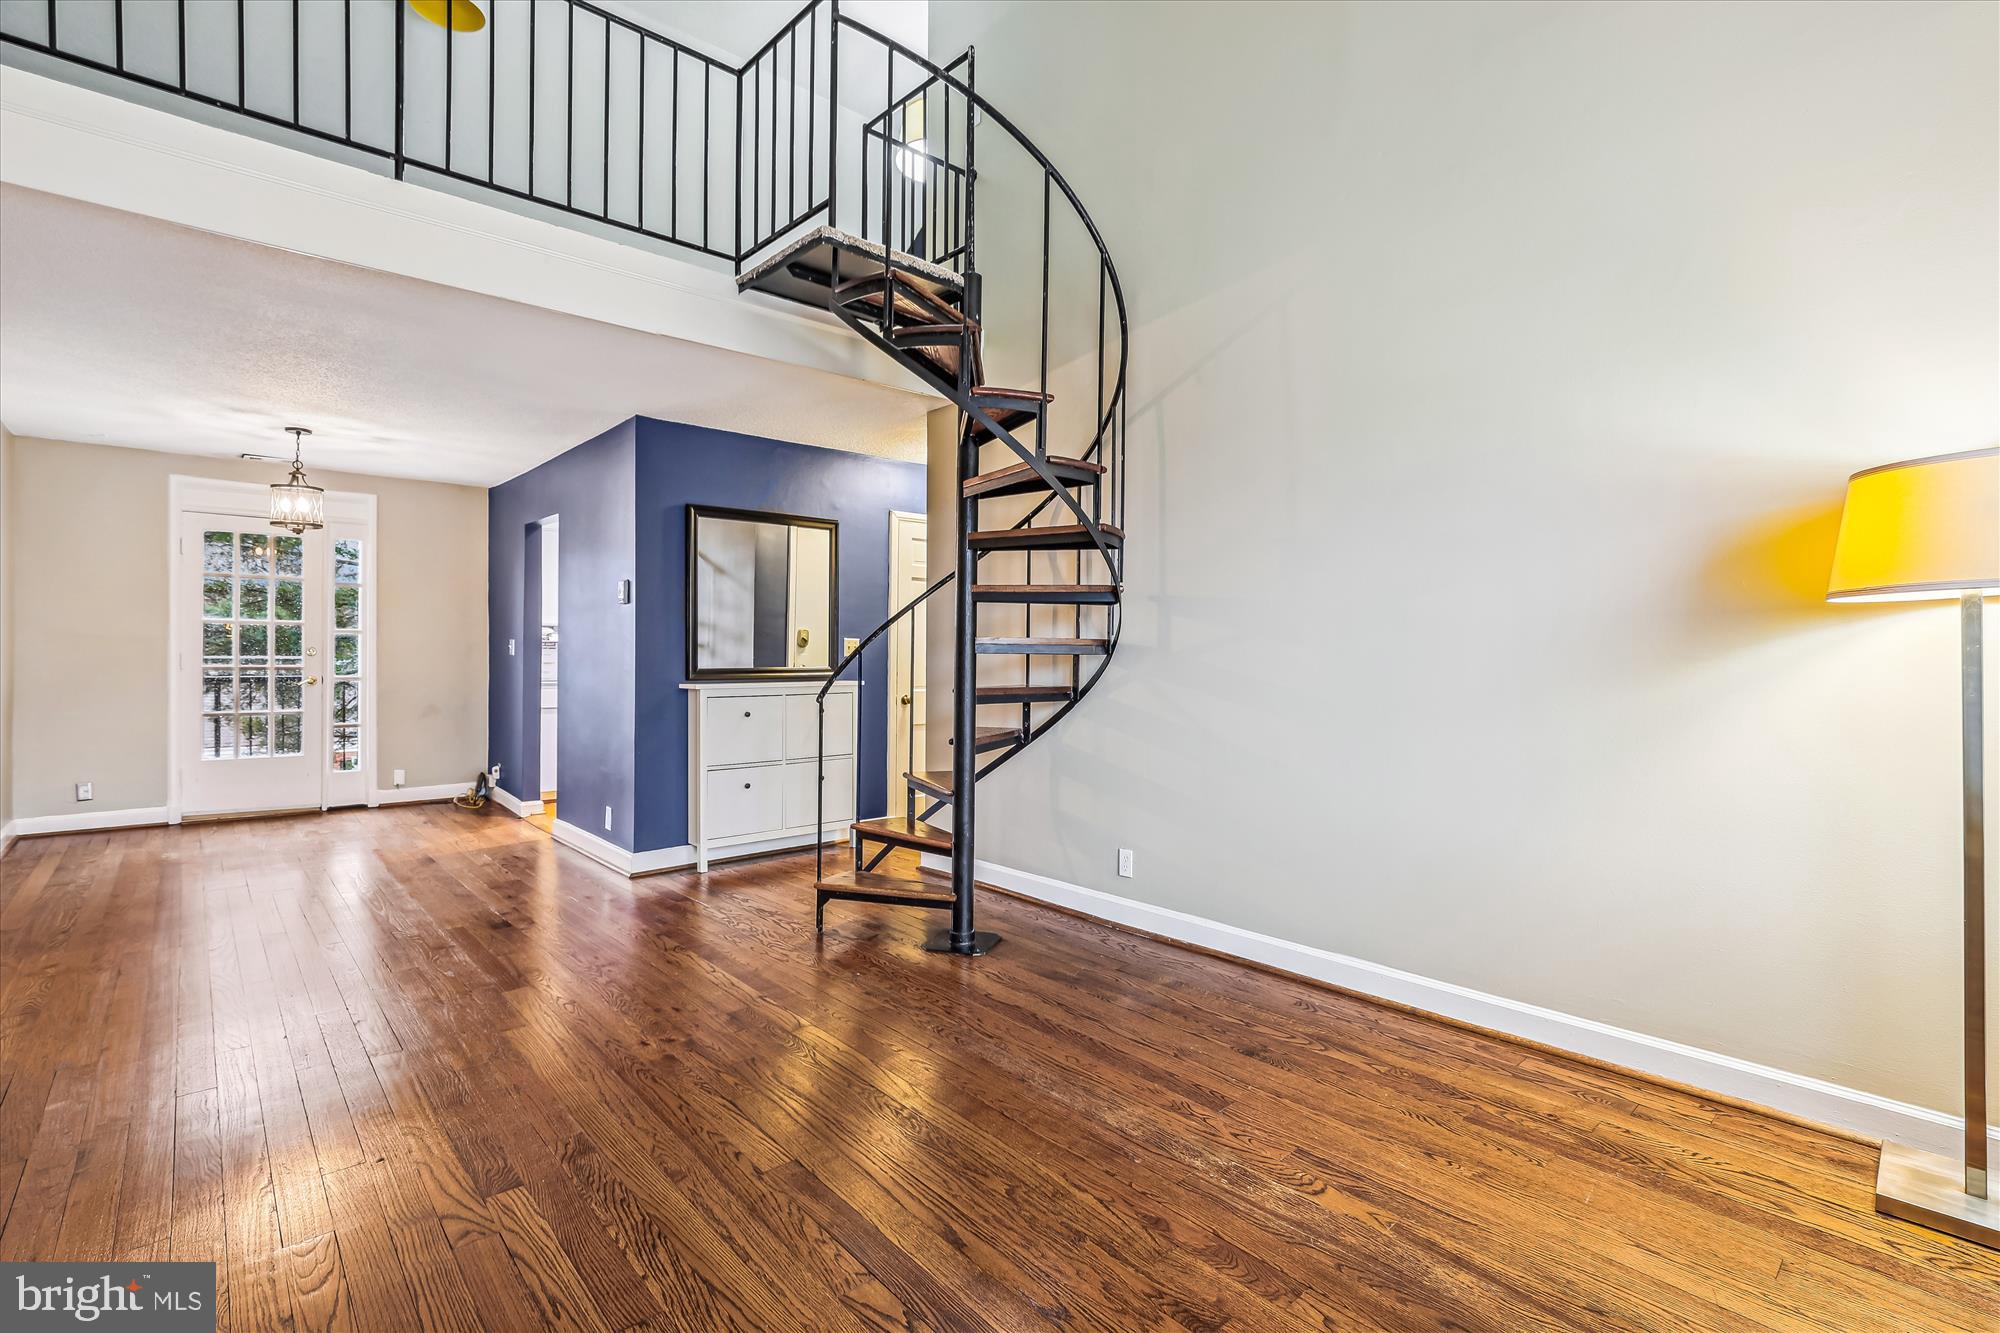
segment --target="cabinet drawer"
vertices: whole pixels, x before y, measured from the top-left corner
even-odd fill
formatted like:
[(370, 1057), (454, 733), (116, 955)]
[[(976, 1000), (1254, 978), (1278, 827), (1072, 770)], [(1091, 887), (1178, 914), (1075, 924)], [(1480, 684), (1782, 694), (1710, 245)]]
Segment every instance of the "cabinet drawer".
[(783, 827), (784, 783), (781, 767), (772, 766), (711, 770), (705, 776), (702, 835), (708, 839), (722, 839), (773, 831)]
[(776, 695), (715, 697), (705, 700), (702, 742), (702, 763), (704, 767), (772, 762), (781, 759), (784, 746), (784, 698)]
[[(785, 760), (813, 759), (818, 753), (818, 709), (814, 695), (808, 694), (786, 695)], [(826, 754), (830, 756), (851, 754), (853, 745), (855, 694), (849, 691), (833, 691), (826, 698), (825, 727)]]
[[(828, 757), (824, 769), (824, 805), (821, 814), (829, 834), (834, 834), (853, 819), (853, 762), (851, 758)], [(819, 765), (813, 760), (784, 764), (784, 825), (791, 828), (812, 826), (815, 818), (814, 787)]]

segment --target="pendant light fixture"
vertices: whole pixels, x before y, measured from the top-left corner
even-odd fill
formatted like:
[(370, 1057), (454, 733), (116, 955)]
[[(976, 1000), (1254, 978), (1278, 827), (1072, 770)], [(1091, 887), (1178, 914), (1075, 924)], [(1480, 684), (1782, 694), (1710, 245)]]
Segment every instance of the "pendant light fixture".
[(323, 528), (323, 488), (307, 484), (301, 456), (303, 436), (312, 433), (309, 429), (295, 426), (284, 428), (294, 436), (295, 455), (289, 478), (284, 482), (271, 484), (270, 524), (274, 527), (284, 528), (296, 534)]

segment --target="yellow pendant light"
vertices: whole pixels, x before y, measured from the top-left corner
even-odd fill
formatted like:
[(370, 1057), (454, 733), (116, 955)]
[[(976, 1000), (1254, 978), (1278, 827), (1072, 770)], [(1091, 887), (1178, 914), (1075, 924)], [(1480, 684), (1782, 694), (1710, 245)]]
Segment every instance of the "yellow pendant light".
[(477, 0), (407, 0), (410, 9), (423, 18), (454, 33), (477, 32), (485, 27), (488, 18)]

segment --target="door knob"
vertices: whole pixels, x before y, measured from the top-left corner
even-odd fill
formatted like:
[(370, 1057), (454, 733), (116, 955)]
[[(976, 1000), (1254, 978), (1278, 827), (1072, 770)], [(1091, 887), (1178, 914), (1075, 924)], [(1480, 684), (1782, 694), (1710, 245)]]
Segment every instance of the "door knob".
[(305, 650), (305, 655), (308, 657), (315, 657), (317, 654), (317, 647), (308, 646)]
[(307, 676), (304, 681), (304, 684), (309, 686), (316, 685), (320, 680), (315, 674), (314, 676)]
[(899, 703), (904, 706), (911, 705), (912, 698), (909, 694), (905, 694), (900, 697)]

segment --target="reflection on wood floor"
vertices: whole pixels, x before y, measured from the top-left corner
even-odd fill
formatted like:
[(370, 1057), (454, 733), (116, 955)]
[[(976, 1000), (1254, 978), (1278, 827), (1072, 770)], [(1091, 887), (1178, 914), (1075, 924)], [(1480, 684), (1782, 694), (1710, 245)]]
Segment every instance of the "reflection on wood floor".
[(811, 931), (811, 857), (789, 856), (628, 882), (497, 809), (472, 814), (447, 805), (25, 840), (0, 865), (0, 1258), (219, 1260), (223, 1329), (1190, 1328), (2000, 1328), (2000, 1255), (1874, 1215), (1870, 1147), (991, 895), (981, 915), (1007, 942), (980, 961), (921, 952), (930, 914), (835, 905), (824, 938)]

